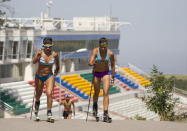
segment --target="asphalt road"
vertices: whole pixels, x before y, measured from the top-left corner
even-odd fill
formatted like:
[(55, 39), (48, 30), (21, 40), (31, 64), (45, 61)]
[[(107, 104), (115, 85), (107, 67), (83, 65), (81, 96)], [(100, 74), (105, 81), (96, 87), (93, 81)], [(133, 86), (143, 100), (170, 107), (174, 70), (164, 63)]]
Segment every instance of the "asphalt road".
[(44, 121), (46, 120), (41, 120), (40, 122), (36, 122), (32, 120), (22, 118), (18, 119), (16, 118), (14, 119), (0, 119), (0, 131), (187, 131), (187, 123), (180, 122), (172, 122), (148, 121), (128, 120), (114, 120), (112, 123), (96, 122), (92, 120), (88, 120), (87, 122), (84, 120), (56, 120), (55, 123), (51, 123)]

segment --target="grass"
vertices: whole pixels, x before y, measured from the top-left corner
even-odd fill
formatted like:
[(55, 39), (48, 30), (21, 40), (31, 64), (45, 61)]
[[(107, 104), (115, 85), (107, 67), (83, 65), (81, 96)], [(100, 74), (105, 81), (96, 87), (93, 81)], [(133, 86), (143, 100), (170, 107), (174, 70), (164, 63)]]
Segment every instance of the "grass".
[[(176, 78), (175, 87), (179, 89), (181, 89), (187, 91), (187, 75), (183, 75), (173, 74), (165, 74), (167, 75), (163, 75), (167, 78), (168, 78), (172, 76), (174, 76)], [(179, 91), (178, 93), (180, 93)]]
[(174, 76), (177, 80), (181, 79), (179, 80), (187, 80), (187, 75), (183, 75), (173, 74), (165, 74), (167, 75), (163, 75), (168, 78), (169, 77)]

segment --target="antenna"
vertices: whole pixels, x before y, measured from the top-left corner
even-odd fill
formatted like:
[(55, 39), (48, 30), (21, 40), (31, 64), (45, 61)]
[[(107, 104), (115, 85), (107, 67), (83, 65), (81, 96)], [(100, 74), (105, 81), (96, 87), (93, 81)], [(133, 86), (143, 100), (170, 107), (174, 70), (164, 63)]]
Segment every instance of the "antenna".
[(51, 16), (51, 9), (53, 5), (53, 1), (51, 0), (46, 3), (47, 9), (47, 17), (50, 18)]
[(109, 14), (111, 19), (112, 15), (112, 4), (110, 3)]

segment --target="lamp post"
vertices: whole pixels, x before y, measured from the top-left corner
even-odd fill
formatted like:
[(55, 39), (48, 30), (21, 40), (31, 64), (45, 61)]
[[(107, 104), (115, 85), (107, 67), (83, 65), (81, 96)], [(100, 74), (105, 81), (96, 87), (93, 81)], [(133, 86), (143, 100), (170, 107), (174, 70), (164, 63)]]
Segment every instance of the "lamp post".
[[(63, 57), (62, 57), (62, 52), (60, 52), (60, 58), (61, 60), (60, 60), (60, 65), (63, 65), (64, 63), (62, 63), (63, 60), (65, 62), (65, 59), (68, 58), (68, 56), (70, 56), (75, 53), (85, 52), (88, 51), (86, 48), (82, 48), (72, 52), (70, 52), (64, 55), (63, 55)], [(73, 65), (71, 65), (71, 67), (70, 68), (71, 71), (73, 71), (74, 69), (72, 69), (73, 68)], [(62, 70), (63, 70), (63, 67), (61, 66), (61, 71), (63, 72)], [(71, 64), (75, 64), (73, 63), (73, 60)], [(65, 69), (66, 65), (64, 66)], [(61, 57), (62, 57), (62, 58)], [(65, 71), (64, 72), (65, 72)]]

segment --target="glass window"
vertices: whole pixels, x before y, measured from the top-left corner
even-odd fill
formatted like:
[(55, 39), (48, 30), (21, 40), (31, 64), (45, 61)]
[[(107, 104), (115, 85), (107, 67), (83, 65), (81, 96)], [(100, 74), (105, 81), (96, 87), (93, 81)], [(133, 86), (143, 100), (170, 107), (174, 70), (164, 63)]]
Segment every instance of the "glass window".
[(17, 59), (17, 57), (18, 53), (17, 55), (18, 47), (18, 41), (14, 41), (13, 44), (13, 48), (12, 52), (13, 56), (13, 59)]
[(31, 58), (32, 46), (32, 41), (28, 41), (27, 50), (27, 58)]
[(0, 41), (0, 60), (2, 60), (3, 56), (3, 47), (4, 43)]

